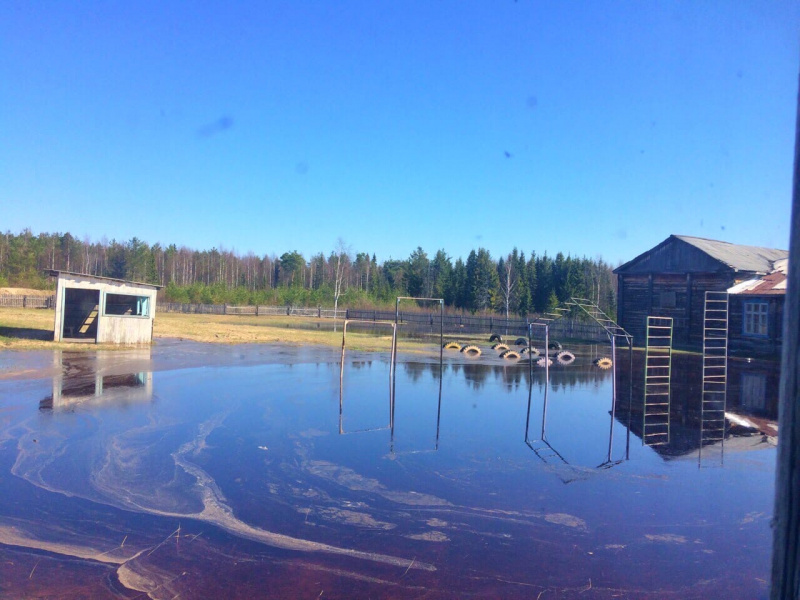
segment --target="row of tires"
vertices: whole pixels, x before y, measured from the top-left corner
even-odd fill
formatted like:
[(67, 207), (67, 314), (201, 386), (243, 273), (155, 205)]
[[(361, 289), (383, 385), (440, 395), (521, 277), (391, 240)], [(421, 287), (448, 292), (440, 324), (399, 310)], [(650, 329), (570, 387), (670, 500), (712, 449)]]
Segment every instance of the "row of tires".
[[(548, 347), (549, 350), (553, 350), (559, 352), (563, 350), (563, 347), (561, 343), (555, 340), (550, 340)], [(517, 337), (514, 343), (515, 346), (528, 346), (528, 339), (524, 337)], [(500, 344), (504, 344), (504, 341), (501, 335), (497, 334), (492, 334), (489, 339), (489, 342), (496, 342)]]
[[(521, 340), (525, 342), (525, 346), (518, 350), (509, 348), (506, 344), (499, 342), (490, 347), (499, 353), (500, 358), (508, 360), (518, 360), (528, 354), (539, 359), (535, 362), (539, 366), (553, 365), (553, 360), (540, 355), (541, 351), (534, 347), (528, 347), (526, 338), (518, 338), (517, 343)], [(475, 358), (481, 355), (482, 351), (478, 346), (470, 344), (462, 346), (456, 342), (450, 342), (443, 345), (444, 349), (453, 350), (457, 350), (469, 357)], [(555, 356), (555, 360), (561, 365), (567, 366), (572, 364), (576, 359), (575, 355), (570, 351), (561, 349), (561, 344), (555, 342), (558, 346), (558, 350)], [(603, 357), (594, 360), (593, 364), (602, 369), (609, 369), (613, 364), (611, 358)], [(496, 339), (501, 336), (493, 335)]]

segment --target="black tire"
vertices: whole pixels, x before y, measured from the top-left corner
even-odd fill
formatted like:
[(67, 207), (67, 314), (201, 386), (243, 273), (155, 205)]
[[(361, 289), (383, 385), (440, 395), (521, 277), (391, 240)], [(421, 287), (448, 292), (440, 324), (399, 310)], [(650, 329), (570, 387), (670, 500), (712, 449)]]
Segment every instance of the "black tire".
[(516, 339), (515, 344), (515, 345), (520, 346), (527, 346), (528, 342), (527, 338), (521, 337), (520, 337)]
[(489, 342), (497, 342), (502, 343), (503, 341), (503, 337), (498, 334), (492, 334), (489, 339)]
[(551, 350), (555, 350), (560, 352), (563, 348), (563, 347), (561, 343), (555, 340), (551, 340), (548, 345), (548, 349)]

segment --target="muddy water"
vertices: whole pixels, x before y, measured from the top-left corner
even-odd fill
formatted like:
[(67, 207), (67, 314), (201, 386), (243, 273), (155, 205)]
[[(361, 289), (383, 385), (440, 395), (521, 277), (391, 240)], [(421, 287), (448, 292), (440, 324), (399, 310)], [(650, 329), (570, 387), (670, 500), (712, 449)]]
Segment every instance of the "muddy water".
[(401, 356), (394, 386), (390, 386), (388, 356), (348, 353), (341, 371), (338, 351), (257, 345), (227, 347), (170, 341), (145, 352), (77, 353), (5, 353), (0, 364), (0, 593), (1, 597), (302, 598), (759, 598), (766, 597), (775, 455), (775, 369), (771, 365), (732, 364), (725, 443), (700, 445), (698, 362), (692, 357), (676, 358), (669, 443), (652, 447), (642, 443), (641, 358), (634, 355), (633, 379), (618, 356), (617, 403), (612, 402), (612, 374), (590, 364), (598, 348), (574, 348), (578, 358), (570, 367), (553, 367), (546, 386), (543, 369), (503, 363), (488, 351), (476, 361), (449, 354), (442, 370), (436, 360)]

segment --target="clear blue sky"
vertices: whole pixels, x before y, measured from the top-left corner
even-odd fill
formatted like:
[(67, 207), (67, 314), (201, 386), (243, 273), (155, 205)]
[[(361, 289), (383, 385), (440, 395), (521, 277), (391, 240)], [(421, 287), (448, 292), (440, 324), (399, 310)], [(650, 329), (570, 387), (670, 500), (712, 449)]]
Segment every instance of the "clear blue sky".
[(676, 2), (390, 1), (206, 3), (166, 2), (37, 2), (26, 0), (0, 6), (0, 230), (67, 231), (92, 238), (141, 239), (201, 248), (223, 245), (243, 253), (330, 252), (340, 236), (356, 251), (375, 252), (380, 259), (406, 257), (418, 244), (432, 254), (440, 246), (457, 257), (482, 244), (496, 256), (513, 248), (628, 260), (674, 232), (756, 245), (788, 248), (792, 163), (800, 45), (800, 2)]

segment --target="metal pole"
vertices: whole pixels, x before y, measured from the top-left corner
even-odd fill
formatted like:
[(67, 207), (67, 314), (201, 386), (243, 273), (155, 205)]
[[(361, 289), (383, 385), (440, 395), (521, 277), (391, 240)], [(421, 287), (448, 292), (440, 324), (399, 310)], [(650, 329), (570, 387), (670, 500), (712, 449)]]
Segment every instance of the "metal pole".
[(443, 365), (443, 328), (444, 302), (442, 299), (440, 302), (440, 380), (442, 375)]
[(546, 383), (549, 383), (549, 365), (550, 361), (549, 356), (549, 323), (545, 327), (545, 363)]

